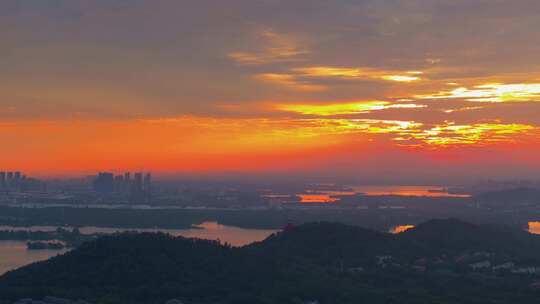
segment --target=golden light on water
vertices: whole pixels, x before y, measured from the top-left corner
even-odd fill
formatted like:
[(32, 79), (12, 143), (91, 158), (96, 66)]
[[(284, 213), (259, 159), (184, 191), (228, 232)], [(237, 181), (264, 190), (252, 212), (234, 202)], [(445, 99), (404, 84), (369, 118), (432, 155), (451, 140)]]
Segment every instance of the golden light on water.
[(415, 227), (414, 225), (401, 225), (399, 226), (391, 227), (389, 231), (390, 233), (394, 234), (398, 234), (406, 231)]
[(528, 222), (528, 229), (529, 233), (536, 234), (540, 234), (540, 222), (536, 221), (532, 221), (534, 222)]
[(338, 199), (334, 198), (329, 195), (321, 194), (301, 194), (297, 196), (299, 196), (301, 204), (302, 203), (334, 203), (338, 201)]

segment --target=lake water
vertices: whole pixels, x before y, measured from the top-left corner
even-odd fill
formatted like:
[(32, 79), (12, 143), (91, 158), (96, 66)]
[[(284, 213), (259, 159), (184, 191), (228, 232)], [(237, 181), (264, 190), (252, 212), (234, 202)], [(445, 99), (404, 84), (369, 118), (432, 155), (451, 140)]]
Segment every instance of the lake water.
[(170, 234), (174, 236), (181, 236), (189, 238), (197, 238), (211, 240), (218, 240), (224, 243), (228, 243), (234, 246), (241, 246), (263, 240), (273, 233), (277, 232), (279, 230), (259, 229), (247, 229), (231, 226), (222, 225), (215, 222), (205, 222), (192, 229), (137, 229), (115, 228), (93, 227), (82, 227), (78, 229), (84, 234), (105, 233), (110, 233), (130, 231), (139, 232), (162, 232)]
[(540, 234), (540, 222), (529, 222), (528, 225), (528, 231), (533, 234)]
[(396, 234), (401, 233), (410, 229), (414, 228), (416, 226), (412, 225), (401, 225), (397, 226), (394, 226), (389, 229), (389, 233)]
[(449, 193), (444, 187), (438, 186), (352, 186), (351, 188), (358, 193), (363, 193), (367, 195), (374, 196), (399, 195), (397, 196), (416, 196), (439, 197), (471, 197), (467, 194), (457, 194)]
[(0, 275), (6, 272), (34, 262), (41, 261), (65, 252), (67, 250), (27, 250), (26, 242), (22, 241), (0, 241)]
[[(395, 234), (403, 232), (407, 230), (416, 227), (413, 225), (397, 225), (399, 226), (394, 226), (389, 229), (389, 232)], [(532, 234), (539, 234), (540, 236), (540, 222), (529, 222), (527, 231)]]
[(407, 196), (430, 197), (444, 197), (465, 198), (470, 197), (470, 195), (464, 194), (456, 194), (450, 193), (442, 186), (363, 186), (346, 186), (351, 190), (345, 191), (309, 190), (304, 193), (297, 194), (301, 203), (333, 203), (339, 201), (339, 196), (348, 196), (361, 194), (369, 196)]
[[(126, 231), (151, 232), (164, 232), (176, 236), (181, 236), (191, 238), (197, 238), (211, 240), (218, 240), (224, 243), (228, 243), (234, 246), (241, 246), (263, 240), (279, 230), (247, 229), (223, 225), (213, 222), (205, 222), (192, 229), (134, 229), (114, 228), (92, 227), (83, 227), (79, 228), (82, 234), (103, 233), (110, 233)], [(66, 252), (66, 250), (27, 250), (26, 241), (0, 241), (0, 275), (6, 272), (31, 263), (44, 260), (59, 254)], [(19, 227), (0, 226), (0, 230), (39, 231), (55, 231), (57, 227), (47, 226)]]

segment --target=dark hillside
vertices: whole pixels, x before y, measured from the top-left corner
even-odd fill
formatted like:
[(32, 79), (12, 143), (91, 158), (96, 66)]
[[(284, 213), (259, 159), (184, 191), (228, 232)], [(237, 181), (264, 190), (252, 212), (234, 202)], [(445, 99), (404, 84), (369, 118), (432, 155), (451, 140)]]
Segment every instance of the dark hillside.
[(86, 299), (95, 303), (145, 304), (162, 303), (168, 299), (177, 298), (187, 303), (211, 304), (222, 303), (281, 303), (302, 304), (314, 299), (321, 303), (339, 304), (366, 303), (532, 303), (540, 298), (540, 294), (530, 285), (540, 280), (540, 238), (527, 233), (497, 226), (478, 226), (454, 220), (433, 220), (398, 235), (392, 235), (335, 223), (312, 223), (290, 228), (261, 242), (240, 248), (231, 248), (214, 242), (173, 237), (163, 234), (121, 234), (102, 238), (87, 243), (67, 254), (10, 272), (0, 278), (0, 295), (6, 300), (52, 296), (75, 299)]

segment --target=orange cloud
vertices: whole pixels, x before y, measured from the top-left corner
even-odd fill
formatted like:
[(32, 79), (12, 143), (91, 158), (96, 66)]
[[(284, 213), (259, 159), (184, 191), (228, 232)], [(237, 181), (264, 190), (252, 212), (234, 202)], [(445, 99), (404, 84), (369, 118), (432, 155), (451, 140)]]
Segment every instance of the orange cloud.
[(422, 80), (420, 76), (424, 72), (416, 71), (389, 71), (366, 68), (348, 68), (338, 67), (318, 66), (316, 67), (293, 68), (288, 73), (262, 73), (255, 76), (257, 79), (282, 85), (292, 89), (307, 91), (321, 91), (329, 88), (325, 85), (313, 84), (309, 78), (336, 78), (352, 80), (363, 79), (382, 81), (401, 82), (405, 83), (414, 82)]
[(412, 82), (421, 80), (420, 75), (424, 73), (420, 71), (401, 71), (383, 70), (368, 68), (356, 68), (324, 66), (317, 66), (315, 67), (308, 67), (292, 69), (292, 72), (305, 77), (317, 77), (353, 79), (370, 79), (400, 82)]
[(423, 108), (427, 107), (426, 105), (410, 104), (395, 104), (385, 101), (359, 101), (357, 102), (331, 104), (287, 104), (277, 105), (276, 109), (281, 111), (292, 112), (307, 115), (328, 116), (348, 114), (354, 114), (367, 113), (380, 110), (396, 108)]
[(540, 83), (504, 84), (493, 83), (474, 86), (472, 89), (461, 87), (448, 91), (443, 91), (432, 94), (416, 95), (415, 98), (420, 99), (451, 99), (458, 98), (473, 102), (489, 102), (493, 103), (510, 102), (515, 102), (540, 101)]
[(451, 113), (460, 112), (476, 110), (482, 109), (485, 107), (479, 106), (475, 106), (473, 107), (464, 107), (452, 109), (446, 109), (442, 111), (446, 113)]
[(410, 133), (408, 138), (400, 137), (399, 140), (406, 141), (412, 141), (417, 140), (428, 145), (433, 146), (471, 145), (484, 145), (499, 142), (506, 142), (513, 141), (513, 135), (530, 133), (539, 129), (531, 125), (519, 124), (483, 123), (458, 125), (452, 122), (449, 122), (416, 132)]
[(265, 82), (274, 83), (285, 87), (292, 90), (305, 91), (322, 91), (328, 88), (325, 86), (312, 84), (298, 80), (294, 76), (286, 74), (265, 73), (263, 74), (258, 74), (254, 76), (256, 80), (257, 79)]
[(282, 34), (279, 34), (270, 28), (259, 32), (257, 37), (261, 38), (266, 46), (258, 50), (249, 52), (232, 52), (228, 54), (230, 58), (241, 64), (248, 65), (260, 65), (281, 62), (287, 62), (300, 60), (301, 55), (309, 54), (309, 51), (300, 45), (297, 41), (292, 38)]

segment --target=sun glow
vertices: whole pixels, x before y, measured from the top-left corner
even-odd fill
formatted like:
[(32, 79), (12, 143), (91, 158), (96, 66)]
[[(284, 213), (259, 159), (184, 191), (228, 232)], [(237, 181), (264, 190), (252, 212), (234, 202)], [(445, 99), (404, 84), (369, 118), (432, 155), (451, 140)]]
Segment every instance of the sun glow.
[(445, 113), (452, 113), (459, 112), (470, 111), (477, 110), (485, 108), (481, 106), (476, 106), (474, 107), (464, 107), (452, 109), (449, 109), (441, 110)]
[(423, 108), (427, 107), (426, 105), (412, 104), (395, 104), (385, 101), (360, 101), (358, 102), (336, 104), (289, 104), (279, 105), (276, 107), (278, 111), (292, 112), (305, 115), (328, 116), (350, 114), (368, 113), (374, 111), (389, 109), (400, 109), (398, 108), (406, 109)]
[[(93, 170), (97, 167), (136, 168), (142, 165), (151, 166), (157, 170), (193, 170), (197, 171), (230, 169), (259, 170), (305, 163), (305, 156), (316, 151), (326, 151), (330, 154), (338, 147), (346, 147), (352, 143), (356, 145), (387, 144), (391, 146), (433, 150), (440, 148), (462, 146), (485, 146), (493, 144), (515, 142), (521, 135), (536, 134), (537, 128), (523, 124), (484, 123), (478, 124), (458, 124), (449, 122), (435, 125), (409, 120), (359, 119), (330, 117), (276, 118), (220, 118), (185, 116), (174, 118), (114, 121), (83, 121), (7, 123), (0, 124), (0, 134), (7, 146), (21, 146), (16, 152), (6, 151), (5, 156), (13, 164), (25, 169), (45, 171), (49, 170), (48, 164), (52, 161), (63, 164), (61, 170)], [(32, 140), (36, 138), (55, 138), (55, 145), (48, 145), (42, 141)], [(265, 159), (265, 165), (261, 165), (261, 159)], [(35, 151), (42, 151), (37, 156)], [(107, 153), (103, 153), (105, 146)]]
[(402, 82), (411, 82), (420, 80), (420, 78), (415, 76), (397, 75), (384, 75), (386, 76), (382, 76), (382, 79), (391, 81)]
[(201, 118), (183, 118), (179, 120), (167, 121), (158, 121), (159, 124), (167, 124), (174, 126), (186, 125), (186, 122), (196, 123), (210, 134), (219, 133), (220, 130), (236, 136), (231, 138), (229, 143), (223, 141), (222, 146), (252, 147), (259, 146), (266, 147), (276, 142), (291, 143), (293, 139), (298, 145), (320, 144), (317, 138), (325, 137), (339, 140), (339, 136), (383, 135), (402, 146), (410, 146), (443, 147), (465, 145), (484, 145), (503, 142), (512, 142), (515, 136), (521, 134), (531, 134), (540, 131), (535, 126), (523, 124), (486, 123), (468, 124), (457, 124), (453, 122), (431, 125), (414, 121), (398, 120), (336, 118), (325, 117), (317, 111), (322, 118), (256, 119), (249, 119), (237, 121), (230, 119), (221, 119), (213, 120)]
[(535, 130), (533, 126), (522, 124), (511, 124), (487, 123), (464, 125), (458, 125), (451, 122), (432, 127), (417, 133), (412, 134), (412, 138), (419, 140), (429, 145), (441, 146), (456, 145), (466, 145), (479, 144), (481, 145), (491, 143), (508, 141), (512, 141), (512, 135), (529, 132)]

